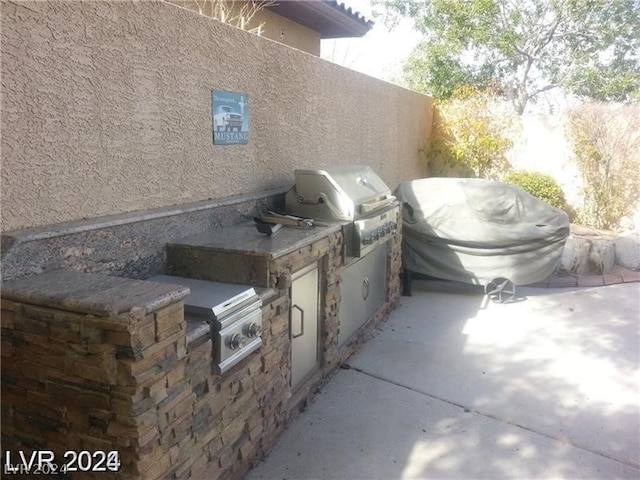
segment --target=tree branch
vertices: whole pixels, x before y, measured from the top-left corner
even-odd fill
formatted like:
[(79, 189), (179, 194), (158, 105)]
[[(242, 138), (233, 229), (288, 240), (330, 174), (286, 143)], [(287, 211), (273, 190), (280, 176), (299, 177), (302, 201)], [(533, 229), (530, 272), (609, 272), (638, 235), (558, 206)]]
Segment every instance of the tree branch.
[(535, 48), (533, 52), (533, 56), (536, 57), (554, 38), (555, 32), (560, 24), (562, 19), (560, 15), (552, 24), (547, 34), (543, 37), (542, 42), (539, 46)]
[(545, 86), (529, 94), (528, 93), (528, 98), (532, 98), (537, 95), (539, 94), (557, 87), (559, 85), (553, 84), (549, 84)]

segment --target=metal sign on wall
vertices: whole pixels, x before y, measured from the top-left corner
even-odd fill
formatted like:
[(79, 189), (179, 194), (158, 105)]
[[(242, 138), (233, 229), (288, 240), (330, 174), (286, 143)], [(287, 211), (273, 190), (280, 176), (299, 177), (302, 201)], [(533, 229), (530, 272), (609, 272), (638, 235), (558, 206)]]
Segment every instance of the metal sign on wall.
[(214, 144), (220, 145), (241, 144), (247, 144), (249, 135), (248, 95), (242, 93), (212, 90), (213, 140)]

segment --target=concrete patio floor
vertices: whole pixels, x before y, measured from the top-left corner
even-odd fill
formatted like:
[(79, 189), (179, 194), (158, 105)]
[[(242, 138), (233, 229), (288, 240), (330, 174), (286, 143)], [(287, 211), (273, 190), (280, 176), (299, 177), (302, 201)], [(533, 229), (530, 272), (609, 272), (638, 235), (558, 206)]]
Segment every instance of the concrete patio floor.
[(270, 479), (555, 479), (640, 478), (640, 283), (631, 283), (590, 288), (552, 289), (525, 287), (518, 290), (522, 300), (511, 304), (489, 304), (475, 287), (437, 282), (415, 281), (412, 297), (403, 297), (400, 306), (378, 332), (319, 393), (313, 403), (289, 427), (268, 457), (245, 476), (245, 480)]

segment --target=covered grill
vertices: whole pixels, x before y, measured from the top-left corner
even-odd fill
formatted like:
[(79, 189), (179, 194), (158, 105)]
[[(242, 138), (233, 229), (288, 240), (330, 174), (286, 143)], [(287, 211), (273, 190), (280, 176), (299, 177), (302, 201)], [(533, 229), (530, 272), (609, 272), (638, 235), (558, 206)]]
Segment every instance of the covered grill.
[(405, 268), (405, 294), (410, 292), (410, 278), (412, 273), (449, 280), (485, 286), (485, 291), (491, 298), (502, 302), (514, 300), (516, 285), (524, 285), (544, 280), (554, 269), (569, 234), (569, 219), (566, 213), (544, 202), (513, 185), (485, 179), (453, 178), (426, 178), (401, 183), (394, 193), (403, 203), (403, 261)]
[(396, 233), (397, 229), (396, 217), (399, 212), (399, 204), (387, 186), (369, 166), (354, 166), (350, 165), (317, 169), (298, 169), (294, 171), (296, 185), (286, 194), (285, 205), (287, 213), (320, 221), (343, 222), (346, 252), (347, 257), (362, 257)]

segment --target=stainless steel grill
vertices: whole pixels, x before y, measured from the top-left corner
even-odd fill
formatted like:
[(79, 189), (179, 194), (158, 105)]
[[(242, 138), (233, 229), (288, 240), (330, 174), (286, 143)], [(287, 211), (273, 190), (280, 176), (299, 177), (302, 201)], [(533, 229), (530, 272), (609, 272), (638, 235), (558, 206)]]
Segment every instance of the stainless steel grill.
[(347, 257), (362, 257), (395, 234), (397, 230), (396, 218), (399, 211), (399, 204), (387, 186), (369, 166), (340, 166), (320, 169), (299, 169), (294, 171), (296, 185), (286, 194), (285, 205), (287, 213), (320, 221), (343, 222), (346, 252)]
[(397, 233), (397, 222), (399, 211), (399, 203), (384, 182), (368, 166), (345, 166), (320, 169), (295, 170), (295, 186), (286, 194), (285, 207), (288, 213), (317, 221), (342, 223), (346, 262), (342, 277), (341, 287), (339, 345), (349, 343), (360, 328), (384, 305), (387, 287), (387, 253), (386, 242)]
[(148, 280), (157, 282), (185, 286), (189, 288), (191, 293), (184, 301), (185, 318), (189, 321), (205, 321), (210, 324), (215, 362), (213, 367), (221, 375), (261, 346), (262, 321), (261, 300), (252, 287), (247, 286), (215, 282), (168, 275), (157, 275)]

